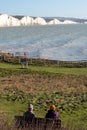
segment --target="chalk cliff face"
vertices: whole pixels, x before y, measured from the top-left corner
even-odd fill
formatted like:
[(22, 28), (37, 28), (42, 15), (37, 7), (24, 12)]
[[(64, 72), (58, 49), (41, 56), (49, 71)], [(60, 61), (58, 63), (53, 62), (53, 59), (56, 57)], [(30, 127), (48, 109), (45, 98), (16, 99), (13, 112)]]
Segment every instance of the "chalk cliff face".
[(0, 15), (0, 26), (9, 26), (9, 16), (5, 14), (4, 15)]
[(52, 21), (48, 22), (48, 25), (57, 24), (62, 24), (62, 22), (57, 19), (53, 19), (55, 20), (50, 20)]
[(75, 24), (78, 23), (70, 20), (66, 20), (62, 23), (65, 24)]
[(18, 20), (18, 19), (11, 16), (6, 15), (8, 14), (2, 14), (4, 15), (0, 15), (0, 26), (4, 27), (5, 26), (19, 26), (20, 24), (20, 20)]
[(28, 16), (24, 17), (20, 20), (20, 25), (33, 25), (34, 21), (35, 20), (31, 17)]
[(42, 25), (46, 25), (47, 24), (45, 20), (46, 19), (40, 18), (42, 17), (38, 17), (34, 20), (34, 24), (39, 25), (37, 24)]
[[(25, 26), (30, 25), (46, 25), (61, 24), (76, 24), (77, 22), (69, 20), (65, 20), (64, 22), (59, 21), (58, 19), (54, 19), (48, 22), (46, 22), (46, 20), (44, 18), (38, 17), (34, 19), (34, 18), (27, 16), (26, 16), (21, 19), (20, 20), (16, 18), (6, 14), (2, 14), (1, 16), (0, 14), (0, 27), (15, 26), (21, 26), (25, 25), (23, 26), (27, 25)], [(85, 23), (87, 23), (86, 21)]]
[(20, 20), (18, 20), (18, 19), (11, 16), (9, 18), (9, 26), (20, 26)]

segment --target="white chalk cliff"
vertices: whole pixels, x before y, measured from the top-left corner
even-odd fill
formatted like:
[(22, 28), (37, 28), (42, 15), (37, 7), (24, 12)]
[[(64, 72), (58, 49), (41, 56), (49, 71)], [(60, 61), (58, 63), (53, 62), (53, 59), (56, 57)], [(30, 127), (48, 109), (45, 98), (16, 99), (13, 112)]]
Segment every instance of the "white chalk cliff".
[[(60, 24), (76, 24), (77, 22), (69, 20), (65, 20), (64, 22), (59, 21), (61, 20), (56, 19), (50, 20), (52, 21), (46, 22), (46, 20), (44, 18), (38, 17), (34, 19), (34, 18), (27, 16), (24, 17), (20, 19), (20, 20), (16, 18), (6, 14), (2, 14), (1, 16), (0, 14), (0, 27), (15, 26), (23, 26), (27, 25), (25, 26), (30, 25), (45, 25)], [(86, 21), (85, 23), (87, 23)]]
[(38, 17), (34, 20), (34, 24), (39, 25), (37, 24), (42, 25), (46, 25), (47, 24), (45, 20), (46, 19), (40, 18), (42, 17)]
[(62, 23), (65, 24), (76, 24), (77, 22), (69, 20), (66, 20)]
[(52, 21), (48, 22), (48, 25), (57, 24), (62, 24), (62, 22), (57, 19), (53, 19), (55, 20), (50, 20)]
[(18, 19), (11, 16), (6, 15), (8, 14), (2, 14), (4, 15), (0, 15), (0, 25), (1, 27), (8, 26), (19, 26), (20, 24), (20, 20), (18, 20)]
[(33, 25), (34, 21), (35, 20), (31, 17), (28, 16), (24, 17), (20, 20), (20, 25)]

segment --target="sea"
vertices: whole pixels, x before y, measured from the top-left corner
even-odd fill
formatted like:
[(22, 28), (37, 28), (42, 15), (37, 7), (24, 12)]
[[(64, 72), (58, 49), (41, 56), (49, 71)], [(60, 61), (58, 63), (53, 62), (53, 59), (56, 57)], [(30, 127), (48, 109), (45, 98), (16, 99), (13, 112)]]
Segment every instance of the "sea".
[(26, 54), (27, 57), (32, 58), (41, 58), (53, 60), (70, 61), (87, 61), (87, 24), (66, 24), (64, 25), (36, 25), (28, 26), (10, 27), (0, 27), (0, 51), (2, 52), (11, 53), (17, 56), (18, 54), (18, 56)]

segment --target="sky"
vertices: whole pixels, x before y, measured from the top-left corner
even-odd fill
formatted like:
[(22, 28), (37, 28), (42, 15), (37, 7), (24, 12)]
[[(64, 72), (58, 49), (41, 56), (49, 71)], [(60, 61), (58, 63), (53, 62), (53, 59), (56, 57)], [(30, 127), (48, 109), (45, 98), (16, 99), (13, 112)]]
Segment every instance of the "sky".
[(0, 12), (1, 14), (16, 15), (24, 15), (28, 16), (43, 17), (65, 17), (82, 18), (87, 19), (87, 0), (0, 0)]

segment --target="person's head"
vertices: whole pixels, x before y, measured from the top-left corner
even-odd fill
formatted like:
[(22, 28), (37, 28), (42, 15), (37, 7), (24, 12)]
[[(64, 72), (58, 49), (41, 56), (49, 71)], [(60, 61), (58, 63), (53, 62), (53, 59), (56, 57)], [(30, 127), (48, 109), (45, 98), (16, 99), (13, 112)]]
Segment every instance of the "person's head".
[(55, 110), (56, 109), (55, 105), (51, 105), (50, 108), (50, 110)]
[(33, 105), (31, 104), (28, 105), (28, 110), (31, 111), (33, 111)]

